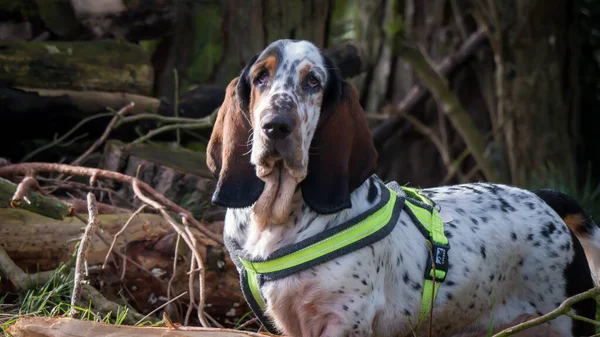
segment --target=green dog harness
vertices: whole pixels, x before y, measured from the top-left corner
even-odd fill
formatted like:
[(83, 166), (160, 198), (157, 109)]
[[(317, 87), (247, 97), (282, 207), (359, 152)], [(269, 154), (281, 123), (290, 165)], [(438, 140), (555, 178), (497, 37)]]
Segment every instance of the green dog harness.
[(240, 281), (245, 299), (259, 320), (269, 332), (276, 332), (264, 314), (266, 304), (260, 290), (263, 283), (283, 278), (368, 246), (386, 237), (394, 228), (403, 209), (407, 212), (425, 238), (429, 247), (422, 298), (422, 303), (419, 322), (423, 321), (429, 313), (440, 283), (444, 281), (448, 268), (448, 241), (444, 234), (443, 222), (436, 208), (435, 203), (422, 195), (416, 189), (401, 187), (407, 197), (397, 196), (395, 192), (382, 184), (382, 197), (378, 203), (362, 214), (344, 223), (312, 237), (277, 250), (264, 259), (252, 259), (243, 255), (241, 248), (234, 242), (226, 238), (225, 243), (240, 272)]

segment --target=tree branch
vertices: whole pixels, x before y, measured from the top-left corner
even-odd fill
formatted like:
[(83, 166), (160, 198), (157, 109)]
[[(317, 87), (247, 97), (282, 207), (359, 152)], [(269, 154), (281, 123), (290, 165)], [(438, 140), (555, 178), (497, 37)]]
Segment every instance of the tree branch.
[(98, 226), (99, 222), (96, 199), (93, 193), (88, 192), (87, 198), (88, 206), (88, 223), (79, 245), (76, 257), (76, 263), (74, 273), (74, 284), (71, 299), (70, 316), (74, 316), (76, 312), (75, 305), (79, 301), (84, 283), (84, 278), (87, 255), (91, 242), (93, 236)]
[(475, 160), (488, 181), (497, 181), (497, 175), (494, 168), (484, 156), (485, 148), (485, 142), (484, 138), (475, 125), (472, 119), (465, 110), (456, 96), (450, 89), (447, 84), (445, 79), (430, 65), (422, 53), (417, 49), (404, 44), (400, 44), (396, 47), (400, 55), (409, 62), (436, 99), (444, 112), (462, 137)]
[(21, 163), (0, 167), (0, 177), (19, 174), (23, 175), (32, 170), (39, 173), (44, 172), (56, 172), (78, 176), (87, 176), (108, 179), (132, 185), (136, 181), (141, 189), (156, 199), (162, 204), (175, 213), (181, 214), (207, 237), (219, 245), (223, 246), (223, 240), (221, 236), (211, 231), (203, 224), (194, 218), (190, 212), (165, 197), (150, 186), (134, 177), (126, 175), (116, 172), (93, 168), (52, 163)]
[[(3, 207), (19, 208), (38, 214), (54, 219), (61, 220), (72, 215), (74, 211), (74, 207), (48, 196), (45, 196), (39, 193), (31, 191), (28, 194), (29, 203), (25, 202), (21, 202), (19, 196), (22, 192), (17, 193), (17, 185), (8, 180), (0, 178), (0, 205), (7, 205)], [(21, 188), (21, 192), (25, 189)]]
[(575, 295), (563, 301), (559, 307), (541, 316), (500, 331), (491, 337), (507, 337), (515, 334), (521, 331), (543, 324), (563, 315), (567, 315), (573, 305), (583, 300), (593, 298), (600, 294), (600, 286), (596, 286), (588, 291)]
[[(486, 33), (484, 29), (479, 29), (468, 38), (462, 45), (457, 52), (447, 57), (435, 67), (438, 73), (441, 75), (447, 76), (453, 72), (469, 58), (472, 56), (486, 38)], [(394, 116), (387, 121), (382, 123), (373, 129), (372, 133), (374, 142), (377, 148), (382, 146), (385, 141), (393, 136), (403, 120), (402, 116)], [(415, 85), (401, 102), (396, 105), (396, 110), (410, 111), (427, 97), (428, 91), (426, 87), (419, 85)]]
[(104, 132), (101, 137), (94, 142), (90, 148), (74, 160), (70, 165), (78, 165), (103, 143), (108, 137), (113, 129), (117, 127), (119, 119), (120, 119), (130, 110), (134, 107), (134, 103), (130, 101), (130, 103), (121, 108), (117, 113), (111, 120), (106, 127)]

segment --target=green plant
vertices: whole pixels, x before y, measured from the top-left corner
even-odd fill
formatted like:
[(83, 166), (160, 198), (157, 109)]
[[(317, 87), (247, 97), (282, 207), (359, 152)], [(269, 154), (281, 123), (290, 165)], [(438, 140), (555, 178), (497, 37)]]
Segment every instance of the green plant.
[[(9, 303), (9, 294), (0, 297), (0, 325), (3, 335), (8, 335), (8, 328), (20, 318), (24, 316), (44, 316), (49, 317), (62, 316), (66, 316), (71, 309), (70, 298), (73, 287), (73, 271), (72, 266), (61, 264), (55, 271), (51, 279), (43, 284), (34, 285), (22, 294), (16, 294), (15, 299)], [(103, 314), (95, 312), (90, 301), (87, 307), (74, 306), (79, 313), (79, 319), (88, 320), (117, 325), (123, 324), (129, 313), (129, 309), (124, 306), (118, 308), (117, 312), (110, 312)]]

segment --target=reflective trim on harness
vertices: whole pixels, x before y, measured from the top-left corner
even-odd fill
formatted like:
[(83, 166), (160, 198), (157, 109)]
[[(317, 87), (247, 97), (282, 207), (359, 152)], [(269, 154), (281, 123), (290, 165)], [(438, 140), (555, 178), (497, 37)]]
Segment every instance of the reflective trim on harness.
[(294, 252), (288, 255), (262, 262), (253, 262), (240, 258), (240, 260), (248, 270), (260, 274), (265, 274), (286, 269), (295, 267), (304, 263), (311, 261), (315, 258), (329, 253), (363, 239), (388, 224), (392, 216), (396, 199), (396, 195), (392, 193), (387, 204), (366, 219), (345, 230), (300, 250)]
[(448, 241), (444, 235), (443, 223), (434, 203), (419, 193), (416, 189), (402, 187), (408, 198), (399, 197), (385, 185), (381, 184), (382, 199), (369, 210), (353, 219), (310, 238), (278, 250), (263, 260), (245, 258), (242, 254), (240, 247), (227, 240), (228, 249), (233, 257), (238, 260), (238, 267), (243, 267), (240, 276), (244, 297), (258, 318), (268, 331), (274, 331), (264, 315), (266, 304), (260, 290), (262, 282), (280, 279), (368, 246), (387, 236), (395, 227), (402, 209), (406, 211), (426, 239), (435, 259), (435, 263), (428, 256), (425, 274), (420, 321), (424, 320), (429, 312), (440, 282), (443, 282), (446, 276), (448, 263), (447, 259)]

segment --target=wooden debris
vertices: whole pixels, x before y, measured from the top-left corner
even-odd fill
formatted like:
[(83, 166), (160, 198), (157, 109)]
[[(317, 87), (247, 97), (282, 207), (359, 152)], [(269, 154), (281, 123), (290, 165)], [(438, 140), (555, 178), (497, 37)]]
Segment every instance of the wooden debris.
[(195, 328), (183, 327), (175, 329), (156, 327), (140, 327), (120, 325), (120, 326), (88, 321), (84, 321), (68, 318), (23, 317), (8, 329), (8, 332), (15, 337), (81, 337), (104, 336), (177, 337), (251, 337), (277, 336), (271, 334), (215, 328)]
[[(74, 217), (66, 217), (63, 221), (46, 217), (20, 209), (0, 209), (0, 244), (17, 263), (36, 272), (36, 263), (43, 270), (55, 269), (61, 261), (67, 261), (72, 254), (78, 240), (81, 236), (84, 225), (80, 220)], [(150, 214), (140, 214), (132, 220), (126, 231), (118, 238), (115, 246), (115, 250), (122, 250), (129, 242), (140, 241), (151, 241), (162, 237), (170, 232), (170, 227), (160, 215)], [(102, 229), (104, 234), (111, 237), (120, 230), (131, 214), (101, 214), (99, 217)], [(98, 237), (93, 237), (88, 257), (88, 264), (102, 264), (109, 247), (103, 243)]]
[(37, 192), (33, 191), (28, 191), (28, 200), (31, 202), (27, 202), (24, 200), (13, 200), (13, 198), (17, 189), (17, 185), (5, 179), (0, 178), (0, 208), (5, 208), (16, 207), (38, 214), (54, 219), (61, 220), (71, 215), (74, 209), (72, 206), (54, 198), (45, 196)]
[(130, 93), (147, 95), (151, 93), (153, 82), (153, 72), (149, 57), (141, 47), (122, 41), (105, 40), (85, 42), (87, 41), (68, 42), (60, 41), (44, 42), (0, 41), (0, 62), (3, 66), (0, 70), (0, 82), (10, 86), (39, 88), (114, 91), (122, 91)]

